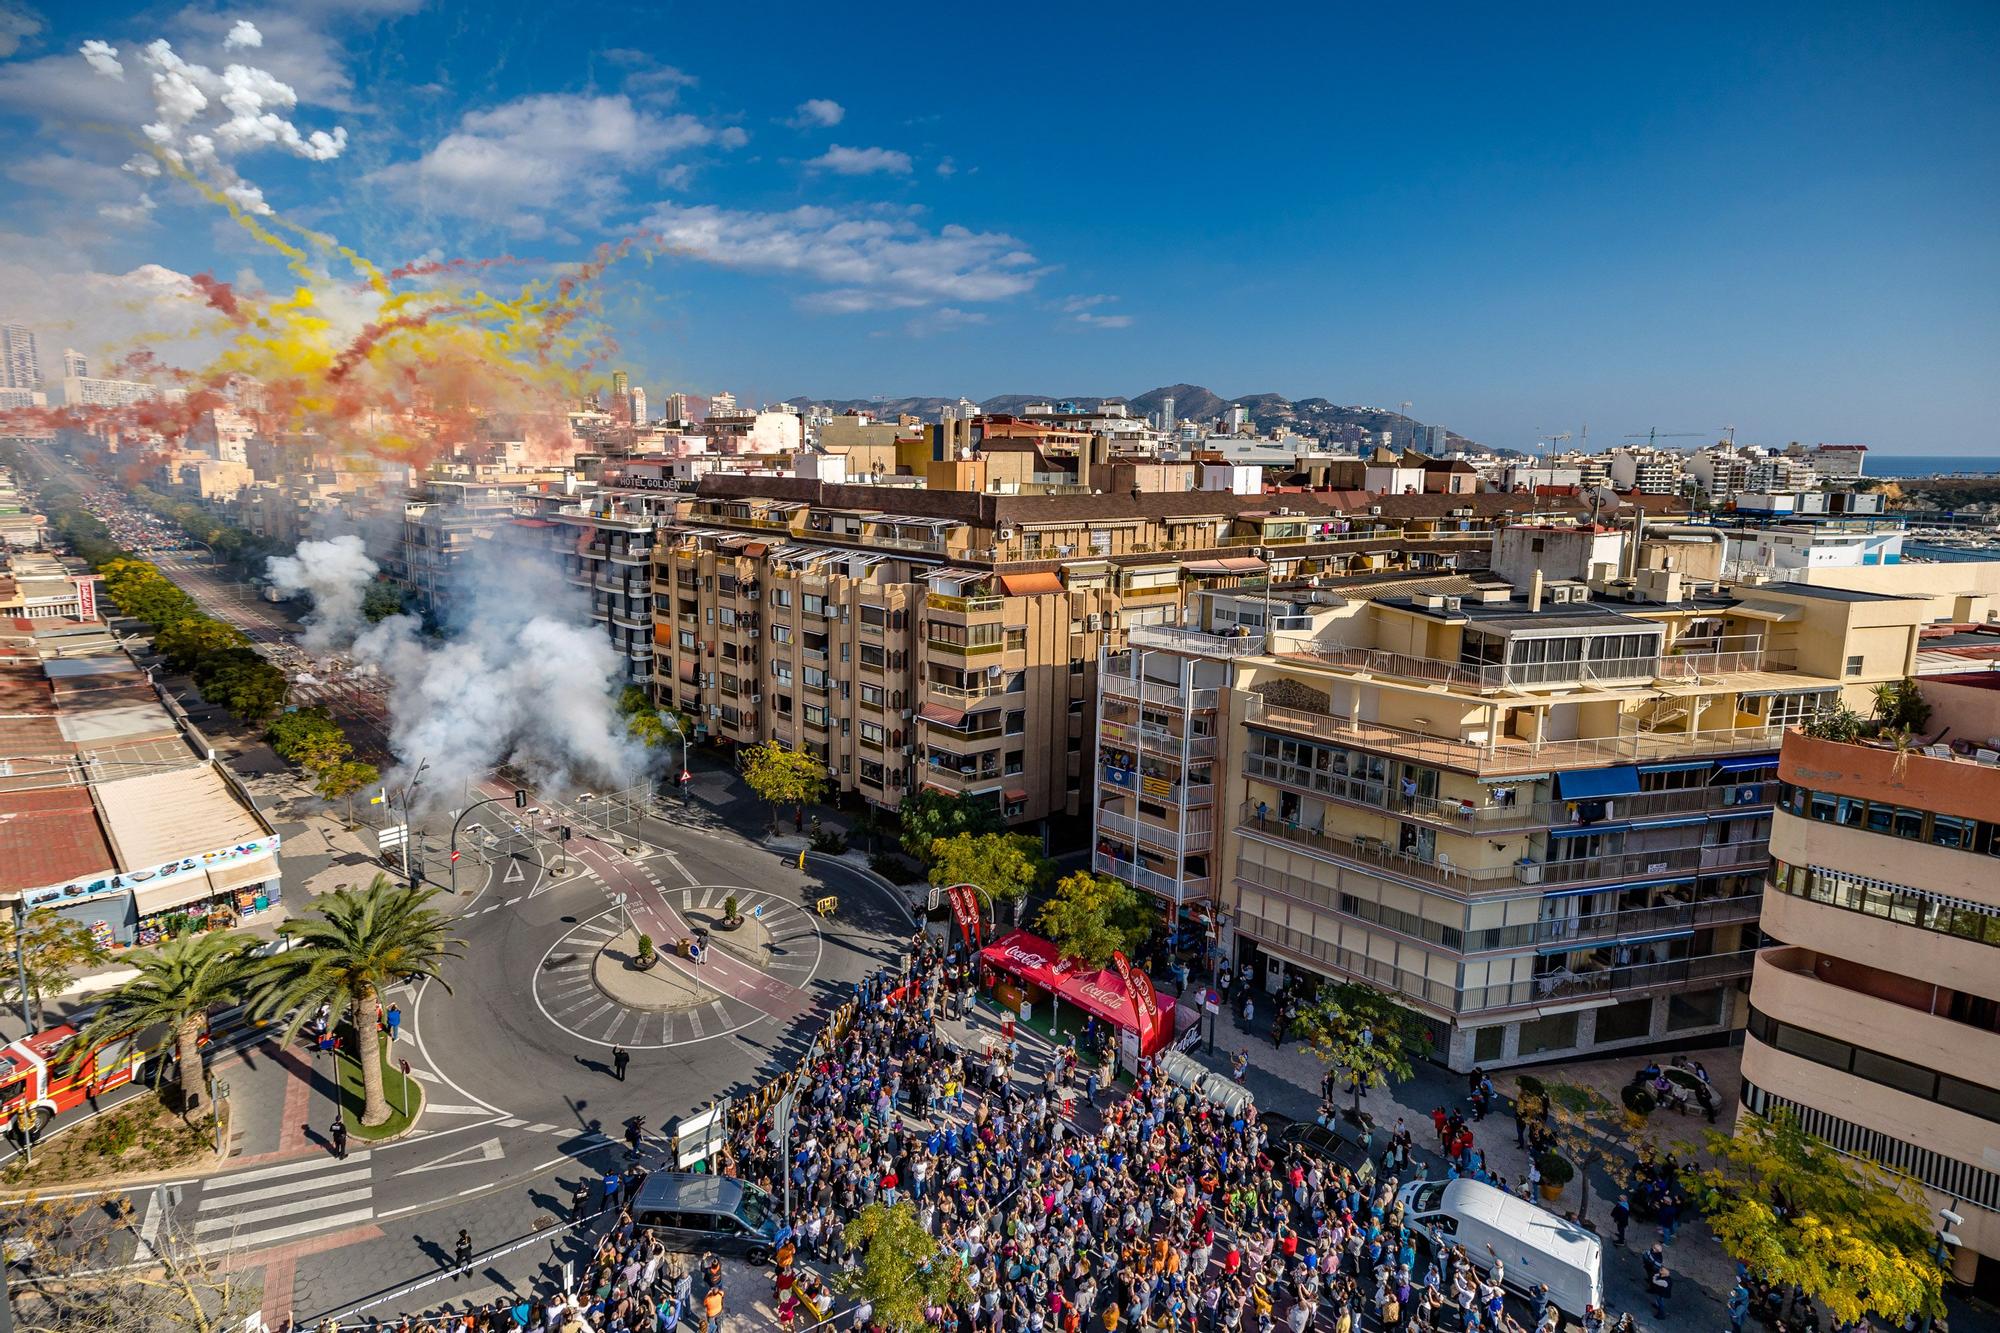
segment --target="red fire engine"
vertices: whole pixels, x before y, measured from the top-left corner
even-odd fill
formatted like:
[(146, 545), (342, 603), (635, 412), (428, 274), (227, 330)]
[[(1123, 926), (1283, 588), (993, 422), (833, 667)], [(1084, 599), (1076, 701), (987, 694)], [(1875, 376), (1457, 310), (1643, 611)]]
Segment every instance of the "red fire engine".
[(82, 1060), (73, 1071), (66, 1068), (68, 1048), (78, 1035), (74, 1027), (60, 1025), (7, 1045), (0, 1052), (0, 1126), (12, 1131), (24, 1114), (37, 1134), (57, 1115), (96, 1095), (131, 1082), (143, 1065), (144, 1055), (131, 1034), (116, 1038)]

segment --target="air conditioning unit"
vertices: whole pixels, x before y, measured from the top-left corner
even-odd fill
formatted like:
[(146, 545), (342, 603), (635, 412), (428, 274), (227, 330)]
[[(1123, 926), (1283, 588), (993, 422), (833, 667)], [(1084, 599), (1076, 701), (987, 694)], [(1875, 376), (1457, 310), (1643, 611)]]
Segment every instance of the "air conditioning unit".
[(708, 716), (712, 718), (719, 718), (721, 714), (721, 710), (719, 705), (710, 704), (708, 708)]
[(1088, 632), (1099, 632), (1103, 626), (1103, 617), (1101, 613), (1090, 613), (1086, 620), (1086, 627)]
[(902, 709), (900, 715), (902, 720), (907, 721), (913, 719), (913, 710), (907, 709)]
[(753, 693), (750, 697), (750, 703), (753, 705), (759, 705), (762, 701), (762, 697), (761, 693)]
[(905, 758), (909, 758), (913, 756), (915, 750), (913, 746), (906, 745), (901, 748), (900, 754)]
[(1462, 597), (1455, 595), (1446, 595), (1443, 600), (1443, 609), (1448, 612), (1456, 612), (1462, 609)]
[(1377, 505), (1369, 507), (1368, 513), (1372, 516), (1380, 516), (1383, 512), (1382, 506)]

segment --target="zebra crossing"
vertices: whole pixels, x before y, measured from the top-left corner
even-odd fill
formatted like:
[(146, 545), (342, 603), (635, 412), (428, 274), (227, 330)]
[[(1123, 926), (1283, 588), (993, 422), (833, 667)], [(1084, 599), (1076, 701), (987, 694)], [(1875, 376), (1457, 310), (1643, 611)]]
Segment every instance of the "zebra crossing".
[(205, 1253), (263, 1247), (309, 1235), (361, 1225), (374, 1220), (372, 1173), (369, 1150), (352, 1151), (345, 1159), (318, 1156), (228, 1173), (202, 1182), (194, 1202), (191, 1221), (174, 1223), (189, 1232), (198, 1249)]

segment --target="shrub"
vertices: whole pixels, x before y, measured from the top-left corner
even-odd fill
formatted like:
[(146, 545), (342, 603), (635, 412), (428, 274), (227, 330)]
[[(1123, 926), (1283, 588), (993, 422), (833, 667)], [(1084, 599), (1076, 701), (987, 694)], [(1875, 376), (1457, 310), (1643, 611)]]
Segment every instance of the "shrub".
[(1544, 1183), (1555, 1186), (1567, 1185), (1574, 1177), (1575, 1173), (1574, 1166), (1565, 1158), (1550, 1150), (1542, 1154), (1538, 1161)]
[(838, 830), (822, 830), (814, 832), (811, 838), (811, 847), (813, 851), (824, 854), (837, 855), (845, 853), (848, 849), (848, 840), (845, 834)]
[(1656, 1103), (1652, 1094), (1642, 1084), (1634, 1083), (1624, 1087), (1621, 1094), (1621, 1100), (1628, 1109), (1641, 1116), (1649, 1115), (1655, 1107)]
[(637, 941), (637, 955), (642, 960), (651, 957), (655, 951), (655, 943), (650, 935), (641, 933)]
[(724, 908), (724, 915), (726, 919), (735, 919), (739, 914), (739, 902), (736, 895), (732, 894), (725, 897)]

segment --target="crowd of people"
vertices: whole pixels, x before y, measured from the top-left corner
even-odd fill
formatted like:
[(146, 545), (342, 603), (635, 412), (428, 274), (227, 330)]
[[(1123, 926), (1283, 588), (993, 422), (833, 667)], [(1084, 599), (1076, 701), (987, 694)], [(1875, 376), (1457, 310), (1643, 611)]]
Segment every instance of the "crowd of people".
[[(1502, 1299), (1504, 1267), (1494, 1254), (1428, 1246), (1407, 1226), (1396, 1189), (1417, 1171), (1408, 1129), (1368, 1130), (1357, 1170), (1285, 1145), (1251, 1108), (1232, 1115), (1173, 1084), (1147, 1059), (1127, 1090), (1096, 1104), (1089, 1063), (1064, 1050), (1028, 1079), (1005, 1041), (964, 1048), (947, 1039), (935, 1020), (959, 1013), (977, 981), (976, 964), (931, 936), (916, 937), (905, 972), (871, 978), (781, 1086), (795, 1096), (790, 1151), (773, 1133), (769, 1094), (738, 1105), (727, 1136), (704, 1166), (792, 1201), (765, 1280), (782, 1329), (870, 1328), (874, 1310), (843, 1295), (837, 1274), (854, 1263), (845, 1228), (869, 1204), (907, 1202), (966, 1276), (964, 1297), (927, 1312), (936, 1333), (1281, 1333), (1554, 1333), (1580, 1323), (1583, 1333), (1634, 1333), (1635, 1317), (1592, 1308), (1567, 1321), (1543, 1290), (1525, 1306)], [(611, 1220), (574, 1290), (404, 1328), (539, 1329), (549, 1333), (654, 1333), (688, 1325), (712, 1333), (747, 1315), (745, 1293), (727, 1291), (721, 1264), (670, 1254), (622, 1209), (637, 1180), (614, 1173), (593, 1202)], [(1437, 1130), (1451, 1173), (1480, 1169), (1463, 1112), (1439, 1110)], [(1467, 1098), (1476, 1118), (1486, 1112), (1492, 1092), (1481, 1076)]]

